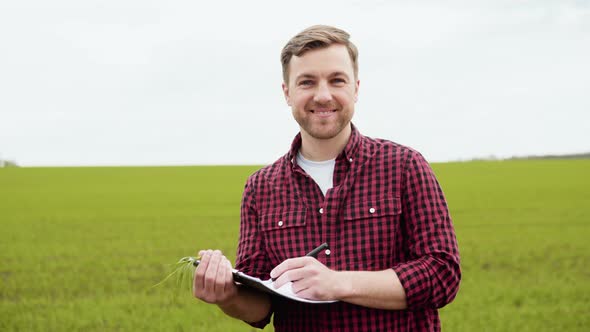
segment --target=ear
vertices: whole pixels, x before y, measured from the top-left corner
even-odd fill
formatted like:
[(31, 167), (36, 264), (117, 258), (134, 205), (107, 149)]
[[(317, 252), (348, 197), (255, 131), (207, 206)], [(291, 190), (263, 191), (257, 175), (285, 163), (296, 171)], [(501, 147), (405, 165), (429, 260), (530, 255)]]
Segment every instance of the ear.
[(289, 106), (291, 106), (291, 103), (289, 93), (289, 88), (286, 83), (283, 82), (282, 84), (282, 88), (284, 95), (286, 101)]
[(358, 100), (358, 93), (360, 84), (360, 80), (357, 80), (355, 83), (355, 86), (354, 99), (356, 103)]

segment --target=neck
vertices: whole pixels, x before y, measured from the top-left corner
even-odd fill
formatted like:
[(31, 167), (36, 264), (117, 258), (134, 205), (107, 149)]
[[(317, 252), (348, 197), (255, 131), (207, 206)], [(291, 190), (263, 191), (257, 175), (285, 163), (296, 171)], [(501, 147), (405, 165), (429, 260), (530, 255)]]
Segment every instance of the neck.
[(334, 159), (340, 154), (348, 142), (351, 134), (351, 125), (349, 124), (335, 137), (328, 139), (320, 139), (312, 137), (304, 131), (301, 131), (302, 143), (300, 151), (304, 158), (311, 161), (322, 161)]

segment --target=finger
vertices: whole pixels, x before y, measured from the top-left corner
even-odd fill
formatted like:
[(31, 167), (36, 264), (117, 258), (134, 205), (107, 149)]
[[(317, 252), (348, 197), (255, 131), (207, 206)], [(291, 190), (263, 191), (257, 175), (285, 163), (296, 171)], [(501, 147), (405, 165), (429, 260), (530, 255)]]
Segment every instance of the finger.
[(283, 273), (280, 277), (275, 280), (273, 284), (275, 288), (279, 288), (283, 286), (285, 284), (289, 282), (292, 282), (299, 281), (305, 278), (308, 274), (306, 271), (306, 267), (305, 266), (303, 267), (289, 270)]
[(225, 256), (222, 256), (220, 262), (218, 270), (218, 277), (216, 287), (216, 294), (218, 299), (219, 299), (223, 298), (228, 288), (226, 290), (227, 284), (227, 275), (232, 273), (229, 269), (227, 264), (227, 260)]
[(320, 300), (321, 298), (315, 294), (315, 293), (312, 288), (306, 288), (296, 291), (294, 290), (293, 292), (298, 296), (305, 299), (314, 300)]
[(205, 274), (205, 281), (204, 288), (206, 293), (215, 294), (215, 288), (217, 280), (217, 275), (221, 256), (221, 252), (217, 250), (211, 252), (208, 256), (209, 256), (208, 268)]
[(195, 270), (193, 278), (193, 295), (198, 298), (200, 294), (202, 285), (201, 278), (198, 273), (198, 267), (195, 267)]
[(294, 293), (299, 295), (299, 293), (308, 289), (309, 287), (309, 282), (306, 281), (308, 280), (303, 279), (302, 280), (294, 281), (291, 286), (292, 290)]
[(230, 261), (226, 258), (225, 260), (225, 264), (226, 264), (228, 269), (228, 273), (226, 275), (225, 286), (226, 284), (226, 290), (228, 290), (227, 287), (229, 287), (233, 286), (233, 274), (232, 270), (233, 268)]
[(300, 257), (296, 258), (287, 259), (275, 267), (270, 273), (271, 278), (275, 279), (280, 277), (285, 272), (290, 270), (300, 268), (310, 263), (310, 259), (315, 260), (314, 258), (310, 257)]
[(233, 267), (230, 261), (226, 258), (225, 263), (227, 267), (227, 271), (225, 283), (224, 287), (225, 295), (227, 296), (233, 294), (235, 295), (237, 291), (237, 286), (234, 281), (233, 276)]
[(201, 293), (205, 288), (205, 274), (209, 265), (210, 255), (207, 253), (211, 251), (209, 250), (199, 252), (201, 255), (201, 260), (199, 265), (197, 267), (195, 273), (195, 277), (194, 282), (195, 292)]

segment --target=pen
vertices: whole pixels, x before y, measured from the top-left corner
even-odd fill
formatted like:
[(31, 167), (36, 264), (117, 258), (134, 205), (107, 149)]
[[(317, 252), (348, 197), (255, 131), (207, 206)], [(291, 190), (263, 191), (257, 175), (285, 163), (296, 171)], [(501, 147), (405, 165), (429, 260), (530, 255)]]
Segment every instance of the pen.
[(314, 249), (305, 255), (307, 256), (317, 258), (318, 253), (324, 249), (328, 248), (328, 244), (326, 243), (324, 243)]
[[(329, 247), (327, 243), (324, 243), (322, 244), (311, 251), (304, 256), (317, 258), (317, 255), (324, 249), (325, 249)], [(274, 282), (276, 279), (277, 278), (272, 278), (270, 279)]]

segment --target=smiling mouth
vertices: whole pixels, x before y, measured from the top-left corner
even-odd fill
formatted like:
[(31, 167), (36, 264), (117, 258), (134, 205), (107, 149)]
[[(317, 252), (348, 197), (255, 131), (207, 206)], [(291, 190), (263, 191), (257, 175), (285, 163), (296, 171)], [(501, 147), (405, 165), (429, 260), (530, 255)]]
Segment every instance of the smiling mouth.
[(335, 110), (313, 110), (313, 109), (309, 112), (319, 115), (328, 115), (333, 113), (337, 111)]

